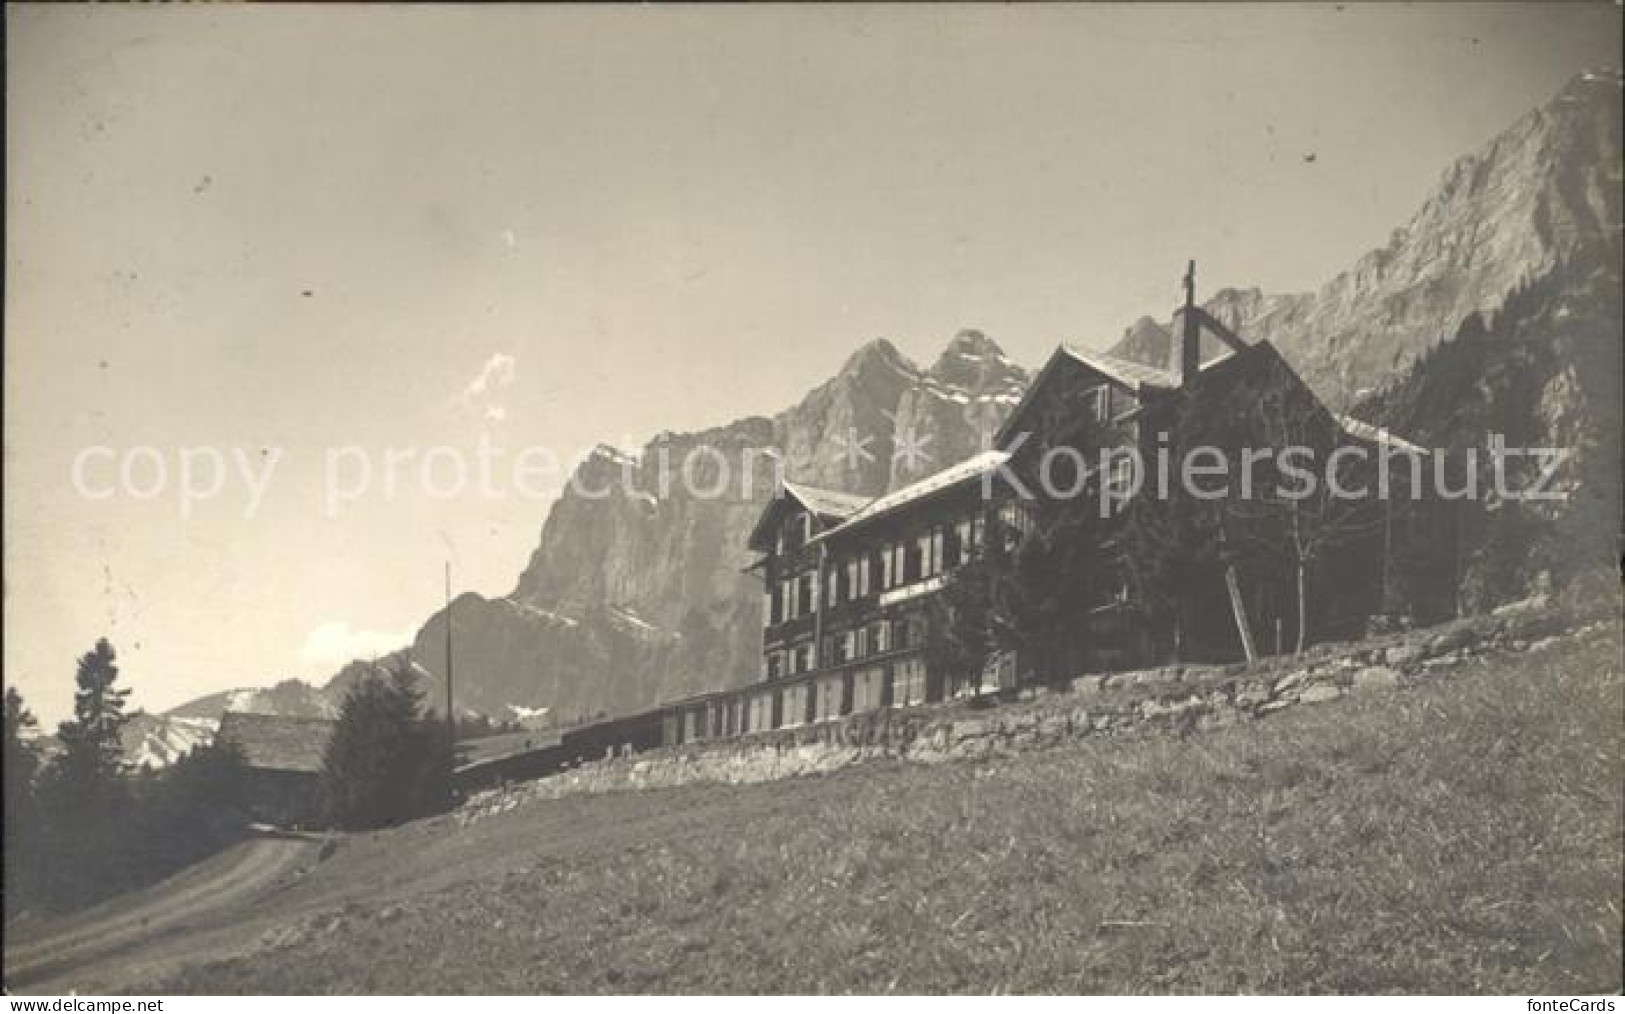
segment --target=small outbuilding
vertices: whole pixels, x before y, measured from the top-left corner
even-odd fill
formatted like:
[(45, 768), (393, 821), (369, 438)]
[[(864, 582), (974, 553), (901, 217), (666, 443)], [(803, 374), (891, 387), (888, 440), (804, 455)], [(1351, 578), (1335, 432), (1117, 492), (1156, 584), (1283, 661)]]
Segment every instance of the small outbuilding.
[(233, 742), (243, 754), (246, 763), (245, 808), (254, 819), (285, 827), (299, 827), (313, 825), (319, 814), (318, 783), (326, 749), (337, 723), (330, 719), (233, 712), (225, 712), (216, 735), (216, 743)]
[(552, 731), (521, 731), (499, 734), (458, 742), (458, 762), (454, 772), (454, 782), (459, 789), (466, 791), (495, 787), (507, 782), (534, 779), (554, 772), (562, 767), (567, 758), (559, 735)]

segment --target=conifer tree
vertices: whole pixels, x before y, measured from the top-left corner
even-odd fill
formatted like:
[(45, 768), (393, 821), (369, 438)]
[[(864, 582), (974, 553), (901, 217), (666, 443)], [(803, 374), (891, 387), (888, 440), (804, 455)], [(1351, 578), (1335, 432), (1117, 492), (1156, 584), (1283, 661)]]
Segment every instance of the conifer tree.
[(1188, 496), (1176, 482), (1167, 497), (1141, 496), (1130, 505), (1114, 538), (1115, 556), (1121, 563), (1130, 594), (1148, 628), (1152, 642), (1165, 654), (1163, 661), (1185, 661), (1192, 593), (1213, 577), (1218, 563), (1218, 512)]
[(1045, 683), (1069, 680), (1089, 659), (1092, 609), (1100, 604), (1109, 567), (1101, 547), (1107, 528), (1099, 497), (1101, 449), (1112, 446), (1115, 438), (1098, 424), (1092, 396), (1076, 391), (1065, 394), (1046, 425), (1030, 438), (1013, 462), (1013, 469), (1032, 496), (1012, 495), (1007, 502), (1010, 516), (990, 515), (984, 540), (992, 574), (994, 626), (1001, 647), (1015, 651), (1029, 677)]
[[(33, 732), (38, 726), (37, 720), (27, 708), (19, 691), (14, 687), (7, 687), (4, 696), (4, 776), (6, 813), (11, 814), (14, 799), (21, 800), (25, 795), (31, 797), (33, 780), (38, 770), (40, 759), (38, 748), (31, 740)], [(10, 824), (8, 819), (7, 826), (9, 832)]]
[(103, 637), (78, 661), (73, 719), (59, 724), (58, 735), (64, 749), (54, 764), (56, 780), (64, 791), (78, 794), (88, 802), (114, 789), (125, 767), (119, 735), (127, 719), (123, 709), (130, 690), (114, 687), (119, 673), (114, 647)]
[(153, 879), (205, 857), (243, 837), (249, 823), (244, 807), (245, 759), (241, 746), (230, 740), (199, 745), (152, 776), (138, 780), (136, 814), (140, 831), (143, 879)]
[(928, 605), (926, 655), (928, 671), (943, 682), (944, 696), (954, 696), (962, 687), (969, 687), (973, 694), (980, 694), (982, 673), (998, 647), (992, 624), (992, 575), (986, 560), (979, 555), (972, 555), (957, 567)]
[(325, 755), (321, 781), (321, 797), (326, 818), (345, 830), (390, 826), (434, 812), (449, 801), (450, 747), (441, 721), (423, 713), (423, 697), (409, 664), (402, 662), (387, 672), (362, 679), (347, 695)]
[(41, 776), (39, 798), (45, 838), (45, 859), (40, 890), (53, 902), (70, 905), (86, 903), (128, 882), (137, 872), (132, 866), (137, 862), (131, 838), (130, 795), (120, 737), (127, 719), (124, 709), (129, 690), (115, 686), (119, 674), (114, 647), (104, 638), (78, 660), (73, 719), (59, 723), (57, 737), (63, 747)]
[(35, 888), (40, 827), (34, 780), (40, 766), (40, 753), (30, 737), (38, 724), (15, 687), (7, 687), (4, 697), (4, 825), (5, 901), (8, 915), (17, 910), (18, 902), (25, 899)]
[(1057, 499), (1039, 498), (1027, 506), (1027, 520), (1012, 539), (994, 579), (996, 623), (1002, 645), (1026, 658), (1029, 674), (1040, 682), (1051, 683), (1067, 681), (1087, 662), (1091, 642), (1090, 613), (1102, 600), (1106, 561), (1101, 549), (1102, 527), (1095, 498), (1082, 495)]

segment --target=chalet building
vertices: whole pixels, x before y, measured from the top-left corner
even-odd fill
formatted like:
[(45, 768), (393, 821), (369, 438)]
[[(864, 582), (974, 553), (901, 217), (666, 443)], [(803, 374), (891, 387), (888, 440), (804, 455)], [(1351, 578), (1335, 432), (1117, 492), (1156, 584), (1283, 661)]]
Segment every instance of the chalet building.
[[(1101, 445), (1133, 449), (1146, 468), (1140, 495), (1156, 495), (1158, 454), (1169, 461), (1168, 483), (1178, 484), (1180, 452), (1195, 445), (1223, 449), (1234, 470), (1226, 481), (1238, 482), (1245, 448), (1279, 449), (1296, 445), (1312, 450), (1318, 467), (1342, 447), (1362, 449), (1368, 464), (1385, 451), (1420, 462), (1425, 451), (1389, 432), (1327, 408), (1267, 340), (1248, 345), (1197, 307), (1176, 316), (1174, 329), (1187, 331), (1178, 362), (1168, 370), (1063, 345), (1048, 361), (996, 437), (1009, 454), (1011, 471), (1032, 478), (1036, 457), (1053, 446), (1081, 444), (1089, 461)], [(1191, 576), (1177, 630), (1150, 628), (1121, 575), (1112, 579), (1121, 592), (1090, 616), (1098, 642), (1092, 668), (1106, 670), (1175, 661), (1220, 661), (1267, 653), (1294, 643), (1298, 620), (1293, 577), (1282, 573), (1288, 562), (1246, 546), (1236, 546), (1228, 568)], [(1390, 613), (1428, 611), (1415, 601), (1397, 602), (1383, 570), (1398, 532), (1385, 512), (1391, 502), (1368, 497), (1339, 504), (1337, 538), (1314, 548), (1316, 569), (1338, 575), (1315, 600), (1309, 625), (1319, 639), (1359, 637), (1370, 618)], [(1225, 350), (1203, 362), (1194, 353), (1204, 332), (1221, 336)], [(1118, 486), (1130, 480), (1131, 460), (1120, 456), (1104, 482)], [(1417, 521), (1406, 513), (1406, 534), (1415, 540)], [(1401, 466), (1393, 472), (1401, 485), (1411, 472)], [(1126, 572), (1132, 561), (1118, 559), (1117, 568)]]
[[(754, 568), (763, 578), (764, 641), (760, 676), (764, 687), (779, 689), (750, 695), (740, 715), (742, 731), (827, 719), (858, 710), (923, 703), (944, 695), (922, 658), (926, 633), (925, 605), (953, 569), (979, 548), (985, 507), (983, 488), (1009, 456), (992, 449), (903, 488), (858, 505), (832, 492), (788, 483), (763, 512), (749, 544), (761, 556)], [(1010, 524), (1019, 525), (1019, 504), (1006, 502)], [(998, 689), (998, 670), (988, 673), (989, 689)]]
[(319, 816), (318, 782), (327, 746), (336, 724), (332, 720), (249, 713), (225, 712), (216, 733), (216, 743), (235, 743), (245, 760), (245, 805), (250, 816), (263, 822), (288, 827), (311, 826)]
[[(874, 499), (785, 481), (764, 509), (748, 539), (763, 586), (764, 626), (760, 670), (755, 684), (681, 701), (662, 709), (661, 742), (674, 744), (816, 723), (859, 712), (937, 702), (957, 691), (926, 665), (926, 606), (955, 567), (981, 548), (990, 495), (1003, 527), (1019, 539), (1031, 523), (1031, 500), (1017, 487), (1043, 450), (1065, 444), (1092, 461), (1101, 446), (1135, 447), (1148, 464), (1167, 443), (1270, 446), (1255, 410), (1260, 403), (1276, 404), (1295, 427), (1292, 437), (1324, 450), (1346, 444), (1420, 451), (1374, 426), (1331, 413), (1266, 341), (1249, 345), (1193, 304), (1188, 278), (1186, 306), (1175, 315), (1175, 359), (1166, 369), (1062, 345), (1051, 355), (986, 452)], [(1105, 583), (1124, 590), (1108, 597), (1085, 619), (1096, 630), (1090, 668), (1101, 670), (1158, 662), (1179, 651), (1185, 660), (1232, 658), (1266, 652), (1296, 627), (1295, 603), (1282, 600), (1279, 580), (1240, 580), (1234, 565), (1192, 581), (1184, 624), (1173, 632), (1148, 628), (1121, 577)], [(1387, 555), (1373, 551), (1368, 534), (1337, 547), (1348, 573), (1315, 620), (1322, 631), (1332, 619), (1356, 624), (1386, 609), (1382, 579), (1371, 564)], [(979, 689), (996, 693), (1016, 690), (1023, 676), (1023, 660), (1006, 654), (988, 667)], [(1180, 433), (1190, 403), (1209, 401), (1213, 433)], [(1116, 464), (1090, 481), (1120, 484), (1130, 479)], [(1224, 351), (1202, 361), (1202, 334), (1217, 336)], [(1368, 516), (1361, 532), (1379, 528)]]
[[(980, 547), (985, 514), (984, 483), (997, 487), (996, 473), (1009, 459), (1004, 451), (990, 450), (878, 498), (863, 498), (792, 482), (783, 483), (750, 534), (749, 547), (760, 556), (751, 568), (763, 581), (764, 630), (759, 681), (753, 686), (705, 695), (665, 708), (662, 741), (671, 744), (798, 726), (876, 709), (916, 705), (943, 700), (951, 691), (926, 665), (927, 603), (942, 587), (947, 576)], [(1016, 689), (1015, 660), (1007, 657), (988, 667), (981, 689), (990, 692)], [(1005, 498), (1000, 507), (1006, 524), (1018, 531), (1023, 522), (1022, 504)]]

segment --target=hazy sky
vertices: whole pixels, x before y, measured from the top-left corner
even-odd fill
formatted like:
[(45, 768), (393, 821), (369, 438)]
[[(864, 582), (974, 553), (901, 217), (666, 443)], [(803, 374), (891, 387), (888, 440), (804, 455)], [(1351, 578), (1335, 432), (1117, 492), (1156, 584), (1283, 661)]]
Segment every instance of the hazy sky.
[[(882, 335), (927, 362), (960, 326), (981, 327), (1029, 366), (1061, 339), (1104, 345), (1135, 317), (1171, 308), (1186, 257), (1200, 259), (1203, 287), (1314, 288), (1405, 221), (1448, 163), (1550, 96), (1579, 69), (1618, 65), (1618, 6), (1151, 7), (493, 8), (8, 8), (4, 674), (49, 721), (68, 711), (74, 658), (104, 633), (115, 641), (138, 704), (160, 709), (213, 689), (330, 675), (342, 659), (402, 644), (439, 601), (442, 559), (453, 559), (460, 588), (507, 593), (537, 540), (545, 499), (433, 498), (413, 485), (323, 514), (324, 453), (335, 445), (367, 448), (547, 444), (566, 457), (600, 440), (622, 443), (781, 409), (832, 372), (859, 342)], [(70, 481), (82, 448), (163, 450), (172, 485), (153, 498), (84, 499)], [(183, 519), (174, 484), (181, 447), (240, 451), (252, 473), (277, 460), (255, 518), (237, 463), (221, 494)], [(91, 459), (93, 486), (118, 480), (117, 460)], [(131, 477), (144, 488), (153, 462), (136, 457)]]

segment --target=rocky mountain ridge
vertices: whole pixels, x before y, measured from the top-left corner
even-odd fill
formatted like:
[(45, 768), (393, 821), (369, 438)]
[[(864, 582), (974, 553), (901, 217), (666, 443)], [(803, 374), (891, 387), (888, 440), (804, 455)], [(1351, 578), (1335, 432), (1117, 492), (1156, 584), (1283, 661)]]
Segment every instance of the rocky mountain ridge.
[[(1268, 295), (1256, 290), (1227, 290), (1210, 299), (1207, 307), (1253, 340), (1269, 338), (1333, 404), (1351, 405), (1392, 382), (1469, 319), (1494, 322), (1516, 293), (1536, 280), (1572, 274), (1618, 280), (1620, 241), (1620, 76), (1616, 71), (1580, 74), (1548, 104), (1525, 114), (1482, 149), (1455, 161), (1417, 213), (1378, 248), (1311, 294)], [(742, 542), (772, 482), (758, 473), (750, 489), (718, 503), (644, 492), (592, 503), (567, 493), (551, 511), (538, 547), (513, 593), (495, 601), (465, 595), (454, 606), (460, 675), (469, 706), (495, 714), (516, 703), (546, 703), (563, 717), (629, 709), (750, 680), (758, 665), (759, 588), (740, 572), (749, 561)], [(735, 466), (750, 447), (776, 447), (788, 473), (804, 482), (874, 495), (973, 454), (1018, 400), (1029, 376), (979, 331), (957, 334), (929, 368), (922, 370), (882, 338), (859, 348), (835, 376), (773, 419), (751, 418), (695, 436), (665, 435), (632, 456), (609, 451), (582, 469), (616, 468), (644, 479), (663, 448), (676, 453), (700, 441), (719, 446)], [(1154, 361), (1171, 348), (1166, 325), (1143, 320), (1130, 327), (1117, 351)], [(420, 632), (411, 654), (435, 675), (445, 619), (436, 614)], [(1536, 397), (1549, 418), (1597, 417), (1599, 405), (1561, 410), (1562, 390)], [(1586, 326), (1586, 348), (1609, 344)]]
[[(466, 592), (452, 603), (458, 696), (462, 705), (501, 720), (542, 707), (563, 721), (638, 708), (755, 678), (761, 590), (742, 570), (749, 562), (743, 539), (773, 485), (774, 468), (815, 485), (875, 496), (972, 454), (1020, 398), (1029, 376), (981, 332), (963, 331), (923, 370), (882, 338), (863, 345), (830, 379), (772, 418), (754, 416), (696, 434), (663, 433), (636, 452), (603, 447), (584, 461), (543, 525), (538, 545), (510, 594), (492, 599)], [(1620, 75), (1615, 71), (1579, 75), (1557, 97), (1445, 171), (1436, 190), (1388, 242), (1312, 293), (1270, 295), (1256, 289), (1224, 289), (1206, 302), (1207, 309), (1251, 340), (1268, 339), (1336, 406), (1356, 406), (1420, 438), (1470, 444), (1486, 426), (1580, 446), (1599, 486), (1619, 485)], [(441, 693), (446, 613), (430, 616), (410, 646), (380, 662), (414, 659), (434, 701)], [(1172, 345), (1168, 324), (1143, 317), (1128, 327), (1113, 352), (1166, 365)], [(323, 686), (256, 702), (259, 707), (331, 707), (374, 663), (356, 661)], [(700, 445), (718, 449), (694, 470), (698, 487), (727, 475), (727, 494), (705, 499), (666, 479)], [(175, 710), (182, 718), (215, 708), (212, 698)]]
[[(1458, 506), (1458, 604), (1466, 611), (1481, 610), (1531, 587), (1617, 559), (1621, 490), (1622, 254), (1621, 75), (1617, 72), (1588, 72), (1575, 78), (1548, 104), (1527, 114), (1481, 149), (1447, 168), (1436, 191), (1390, 241), (1312, 294), (1266, 295), (1256, 289), (1220, 291), (1207, 304), (1209, 311), (1251, 340), (1269, 339), (1326, 399), (1459, 460), (1469, 448), (1559, 448), (1566, 454), (1550, 489), (1562, 496), (1552, 500), (1479, 498)], [(1114, 348), (1121, 354), (1162, 365), (1173, 347), (1168, 325), (1142, 318)], [(1534, 479), (1522, 454), (1509, 467), (1509, 489), (1521, 490)]]
[[(810, 484), (875, 496), (961, 459), (981, 447), (1024, 391), (1028, 376), (985, 334), (967, 330), (954, 336), (929, 368), (920, 368), (886, 339), (875, 339), (854, 352), (835, 375), (773, 418), (749, 417), (701, 433), (662, 433), (635, 453), (603, 446), (583, 461), (544, 522), (538, 546), (510, 594), (499, 598), (462, 594), (451, 605), (457, 695), (461, 705), (500, 720), (543, 705), (563, 721), (634, 709), (755, 679), (759, 665), (760, 585), (745, 569), (752, 562), (744, 542), (780, 474)], [(444, 677), (445, 610), (430, 617), (404, 653), (427, 672), (433, 700)], [(324, 691), (331, 699), (372, 667), (358, 662), (342, 671)]]
[[(1389, 241), (1311, 293), (1266, 294), (1257, 289), (1225, 289), (1204, 303), (1209, 312), (1251, 340), (1269, 339), (1327, 401), (1346, 408), (1396, 379), (1426, 350), (1453, 335), (1473, 315), (1493, 325), (1512, 293), (1558, 271), (1586, 273), (1594, 265), (1619, 265), (1621, 231), (1621, 77), (1619, 71), (1591, 71), (1576, 76), (1548, 103), (1524, 115), (1484, 147), (1455, 161), (1411, 219), (1392, 233)], [(1167, 324), (1141, 318), (1112, 349), (1119, 354), (1157, 364), (1167, 364), (1173, 342)]]
[[(759, 584), (742, 572), (751, 560), (743, 542), (779, 476), (860, 494), (877, 495), (976, 453), (1024, 392), (1028, 374), (984, 333), (967, 329), (953, 336), (929, 368), (921, 368), (883, 337), (857, 348), (831, 378), (773, 417), (752, 416), (696, 433), (664, 432), (633, 452), (601, 444), (579, 464), (543, 525), (539, 542), (509, 595), (489, 598), (466, 592), (451, 602), (458, 707), (502, 721), (537, 722), (539, 712), (565, 723), (603, 713), (629, 710), (755, 678), (760, 625)], [(227, 710), (331, 717), (353, 683), (398, 662), (413, 664), (431, 703), (442, 700), (446, 611), (428, 618), (410, 645), (381, 658), (352, 661), (320, 687), (289, 679), (271, 688), (225, 691), (131, 723), (126, 752), (135, 762), (161, 765)]]

